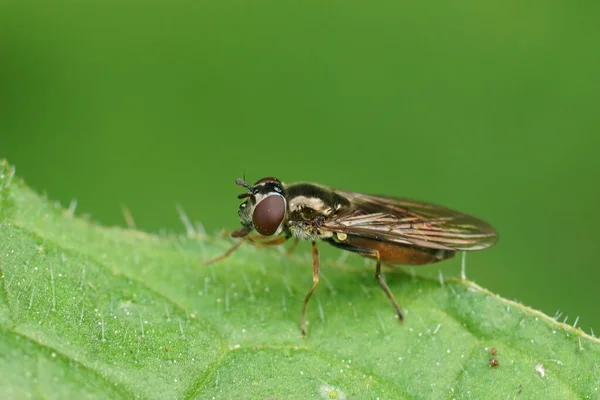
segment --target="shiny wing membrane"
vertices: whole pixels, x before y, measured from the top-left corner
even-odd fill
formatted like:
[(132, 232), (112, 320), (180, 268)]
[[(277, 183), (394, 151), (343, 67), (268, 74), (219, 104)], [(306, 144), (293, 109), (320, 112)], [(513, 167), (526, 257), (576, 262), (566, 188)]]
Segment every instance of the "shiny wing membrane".
[(495, 244), (499, 238), (496, 232), (488, 223), (474, 217), (437, 205), (406, 199), (382, 196), (377, 196), (345, 191), (334, 191), (347, 198), (351, 205), (339, 214), (334, 214), (325, 222), (324, 227), (329, 230), (373, 239), (434, 249), (462, 251), (482, 250)]

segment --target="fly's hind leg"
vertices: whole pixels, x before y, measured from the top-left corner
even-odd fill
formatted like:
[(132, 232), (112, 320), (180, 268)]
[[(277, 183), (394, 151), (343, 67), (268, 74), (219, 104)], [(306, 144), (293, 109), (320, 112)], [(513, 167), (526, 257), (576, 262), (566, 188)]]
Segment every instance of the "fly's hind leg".
[(399, 322), (403, 322), (404, 319), (399, 306), (386, 282), (381, 274), (381, 257), (379, 251), (371, 249), (361, 248), (353, 246), (343, 243), (337, 242), (332, 239), (326, 241), (335, 247), (365, 256), (371, 257), (376, 259), (375, 278), (379, 285), (386, 295), (394, 308)]

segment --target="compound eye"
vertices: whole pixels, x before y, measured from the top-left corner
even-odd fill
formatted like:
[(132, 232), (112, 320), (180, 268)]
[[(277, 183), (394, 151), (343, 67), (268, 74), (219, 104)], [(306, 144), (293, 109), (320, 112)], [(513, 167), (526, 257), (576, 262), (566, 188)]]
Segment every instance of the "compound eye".
[(285, 201), (283, 197), (278, 195), (269, 195), (259, 202), (254, 209), (252, 219), (256, 231), (262, 235), (266, 236), (270, 236), (276, 233), (284, 218), (286, 209)]

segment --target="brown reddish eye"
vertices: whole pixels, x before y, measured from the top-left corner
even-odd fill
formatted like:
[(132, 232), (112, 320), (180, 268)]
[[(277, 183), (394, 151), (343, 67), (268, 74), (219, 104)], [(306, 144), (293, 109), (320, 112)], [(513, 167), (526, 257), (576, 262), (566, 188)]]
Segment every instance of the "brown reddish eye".
[(270, 236), (274, 234), (281, 224), (284, 218), (286, 209), (285, 202), (282, 196), (276, 195), (269, 195), (257, 204), (253, 212), (252, 220), (257, 232), (265, 236)]

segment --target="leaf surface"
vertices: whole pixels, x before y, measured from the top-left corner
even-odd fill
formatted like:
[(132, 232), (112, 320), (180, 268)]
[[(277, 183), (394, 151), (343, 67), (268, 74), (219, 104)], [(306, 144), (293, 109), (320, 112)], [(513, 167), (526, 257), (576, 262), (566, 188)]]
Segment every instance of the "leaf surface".
[[(600, 399), (600, 342), (577, 328), (562, 324), (535, 310), (501, 298), (468, 281), (450, 280), (443, 282), (405, 275), (397, 269), (386, 270), (386, 280), (407, 314), (403, 326), (395, 320), (393, 310), (373, 278), (373, 269), (355, 256), (347, 264), (323, 259), (321, 283), (309, 306), (309, 338), (301, 339), (298, 325), (303, 297), (312, 283), (310, 255), (302, 252), (289, 256), (276, 249), (263, 249), (245, 245), (223, 262), (206, 266), (200, 262), (221, 254), (233, 243), (229, 239), (191, 235), (153, 235), (134, 230), (101, 227), (37, 195), (15, 176), (13, 167), (2, 161), (0, 171), (0, 395), (4, 398), (184, 398), (252, 398), (305, 399), (309, 398), (452, 399), (471, 398)], [(497, 348), (498, 367), (491, 367), (491, 348)]]

